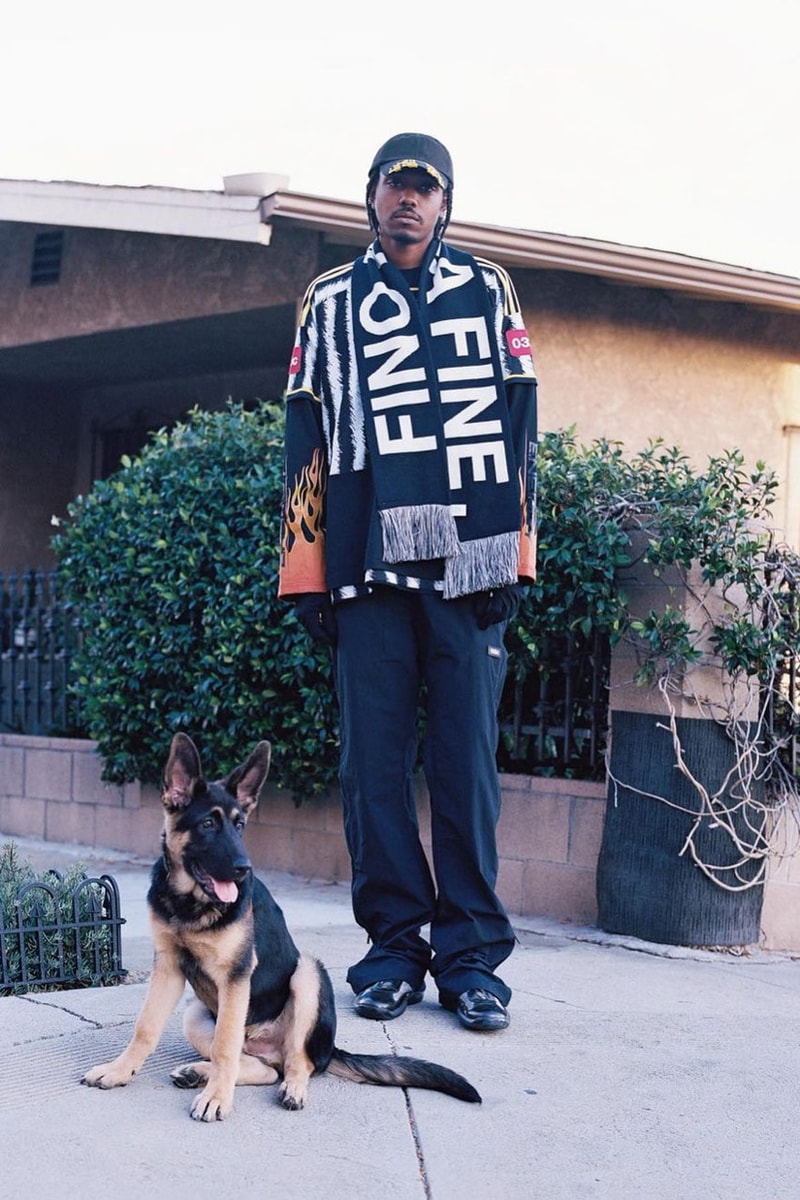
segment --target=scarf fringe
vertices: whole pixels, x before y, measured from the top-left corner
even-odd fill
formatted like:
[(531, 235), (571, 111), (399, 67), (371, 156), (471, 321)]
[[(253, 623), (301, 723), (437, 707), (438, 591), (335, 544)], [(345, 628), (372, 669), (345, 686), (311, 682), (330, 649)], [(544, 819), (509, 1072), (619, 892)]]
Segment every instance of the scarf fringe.
[(444, 598), (449, 599), (518, 582), (519, 554), (520, 535), (518, 531), (505, 533), (461, 543), (459, 552), (445, 561)]
[(461, 552), (455, 520), (448, 505), (426, 504), (391, 508), (380, 510), (384, 560), (388, 563), (406, 562), (447, 557)]

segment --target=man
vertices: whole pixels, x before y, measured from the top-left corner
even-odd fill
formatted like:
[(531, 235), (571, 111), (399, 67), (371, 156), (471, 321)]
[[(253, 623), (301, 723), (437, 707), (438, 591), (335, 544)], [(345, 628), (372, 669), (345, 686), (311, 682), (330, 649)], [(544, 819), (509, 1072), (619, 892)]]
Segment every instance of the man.
[[(497, 871), (496, 829), (500, 800), (496, 767), (497, 711), (505, 675), (504, 631), (519, 602), (519, 583), (534, 578), (535, 522), (536, 385), (529, 345), (511, 280), (501, 268), (458, 251), (442, 241), (452, 206), (453, 170), (450, 155), (438, 139), (407, 132), (390, 138), (378, 151), (368, 174), (367, 210), (376, 241), (356, 261), (314, 279), (303, 302), (286, 395), (286, 491), (280, 589), (312, 637), (332, 645), (341, 730), (340, 778), (356, 920), (368, 933), (371, 948), (348, 972), (357, 1014), (391, 1020), (422, 999), (429, 970), (442, 1003), (468, 1030), (489, 1031), (507, 1027), (511, 990), (495, 972), (514, 947), (514, 932), (494, 890)], [(433, 875), (420, 842), (413, 787), (420, 697), (425, 700), (424, 769), (430, 797)]]

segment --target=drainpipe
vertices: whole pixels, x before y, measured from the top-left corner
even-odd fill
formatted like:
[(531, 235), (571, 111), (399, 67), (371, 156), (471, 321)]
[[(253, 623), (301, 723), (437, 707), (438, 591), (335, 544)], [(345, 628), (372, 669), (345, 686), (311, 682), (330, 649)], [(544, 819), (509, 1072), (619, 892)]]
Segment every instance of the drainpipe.
[(786, 439), (785, 500), (785, 523), (787, 540), (794, 548), (800, 548), (800, 424), (790, 423), (784, 425), (782, 431)]

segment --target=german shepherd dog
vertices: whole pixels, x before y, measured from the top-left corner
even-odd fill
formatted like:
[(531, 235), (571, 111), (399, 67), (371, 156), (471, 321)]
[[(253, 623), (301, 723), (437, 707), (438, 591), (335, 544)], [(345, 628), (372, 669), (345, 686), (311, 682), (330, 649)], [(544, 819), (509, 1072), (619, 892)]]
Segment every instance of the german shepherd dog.
[(89, 1069), (81, 1082), (104, 1089), (127, 1085), (154, 1050), (189, 981), (195, 993), (184, 1014), (184, 1034), (203, 1060), (178, 1067), (170, 1076), (179, 1088), (203, 1088), (190, 1109), (193, 1119), (208, 1122), (224, 1119), (232, 1110), (236, 1084), (269, 1085), (282, 1080), (277, 1097), (286, 1110), (303, 1108), (311, 1075), (326, 1072), (355, 1082), (434, 1089), (465, 1101), (480, 1102), (480, 1095), (465, 1078), (445, 1067), (406, 1056), (352, 1054), (335, 1046), (336, 1017), (332, 984), (322, 962), (298, 952), (277, 902), (253, 871), (242, 837), (248, 815), (254, 810), (269, 769), (270, 744), (263, 740), (225, 780), (208, 781), (203, 777), (199, 753), (188, 735), (175, 734), (165, 770), (162, 799), (165, 811), (161, 856), (152, 869), (148, 900), (155, 955), (148, 990), (129, 1045), (115, 1060)]

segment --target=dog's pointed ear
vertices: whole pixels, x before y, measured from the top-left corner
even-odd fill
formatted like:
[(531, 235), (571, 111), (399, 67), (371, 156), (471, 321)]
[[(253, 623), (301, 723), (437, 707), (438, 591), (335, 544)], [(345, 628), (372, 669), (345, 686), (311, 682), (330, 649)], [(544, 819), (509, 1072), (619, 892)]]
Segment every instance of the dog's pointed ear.
[(202, 772), (199, 754), (192, 740), (185, 734), (180, 732), (175, 734), (172, 740), (169, 758), (164, 773), (162, 801), (166, 809), (181, 809), (187, 807), (192, 799), (196, 785), (202, 778)]
[(263, 740), (254, 749), (245, 763), (233, 770), (223, 783), (228, 791), (235, 795), (246, 816), (256, 806), (269, 770), (271, 753), (271, 744)]

